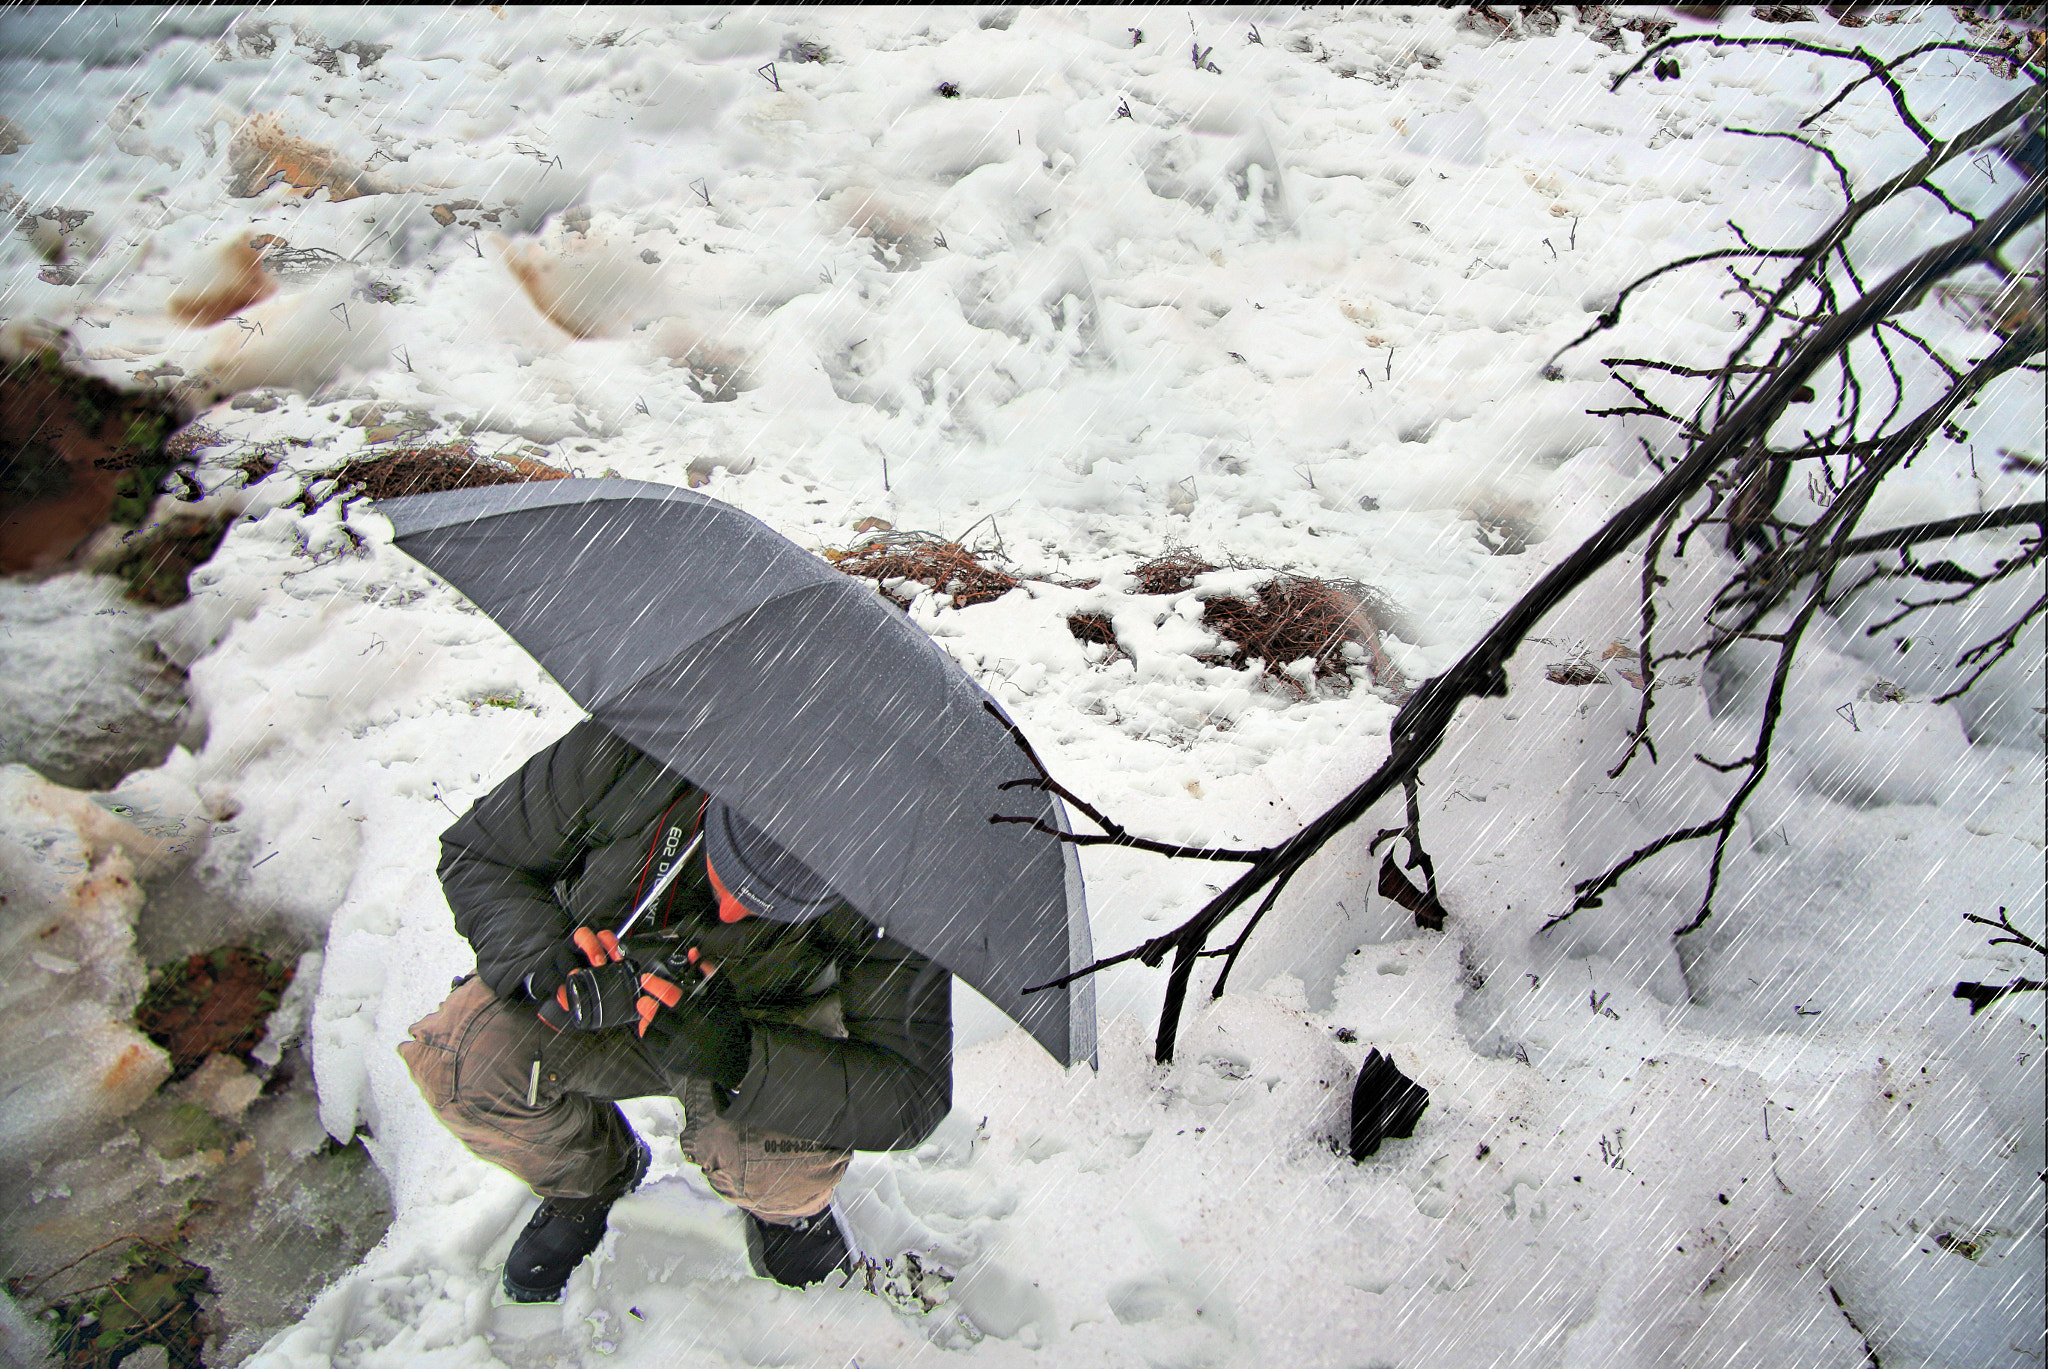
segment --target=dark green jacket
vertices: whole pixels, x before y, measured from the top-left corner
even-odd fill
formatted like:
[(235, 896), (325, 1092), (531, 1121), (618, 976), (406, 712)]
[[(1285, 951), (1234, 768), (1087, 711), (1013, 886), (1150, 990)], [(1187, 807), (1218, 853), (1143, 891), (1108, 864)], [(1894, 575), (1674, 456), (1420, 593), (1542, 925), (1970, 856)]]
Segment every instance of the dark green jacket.
[[(950, 975), (846, 906), (806, 923), (791, 925), (752, 918), (730, 925), (718, 922), (700, 849), (633, 933), (660, 930), (721, 964), (753, 1028), (750, 1069), (726, 1111), (727, 1119), (850, 1149), (891, 1150), (915, 1146), (927, 1137), (951, 1107)], [(694, 833), (703, 791), (588, 719), (532, 757), (444, 833), (438, 871), (458, 930), (477, 951), (479, 976), (501, 997), (519, 997), (522, 981), (574, 927), (615, 928), (659, 875), (659, 846), (679, 851)], [(835, 994), (844, 1038), (790, 1024), (789, 1020)]]

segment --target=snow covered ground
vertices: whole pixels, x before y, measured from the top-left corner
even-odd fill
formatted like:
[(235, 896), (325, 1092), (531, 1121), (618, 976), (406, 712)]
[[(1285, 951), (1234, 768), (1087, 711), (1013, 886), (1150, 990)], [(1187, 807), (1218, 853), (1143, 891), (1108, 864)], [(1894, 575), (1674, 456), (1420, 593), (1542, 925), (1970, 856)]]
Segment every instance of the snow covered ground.
[[(0, 245), (0, 316), (56, 320), (107, 368), (200, 371), (278, 402), (214, 409), (205, 483), (248, 512), (155, 635), (190, 672), (199, 744), (117, 790), (203, 830), (187, 873), (232, 922), (260, 911), (322, 946), (309, 1032), (327, 1131), (364, 1134), (395, 1199), (386, 1240), (249, 1362), (266, 1366), (911, 1365), (958, 1353), (995, 1365), (2035, 1366), (2043, 1353), (2041, 996), (1969, 1014), (1950, 987), (2041, 971), (1961, 918), (2003, 908), (2038, 937), (2044, 916), (2040, 634), (1959, 704), (1930, 704), (1967, 624), (1905, 656), (1838, 623), (1808, 653), (1773, 773), (1750, 807), (1715, 921), (1680, 945), (1705, 853), (1674, 852), (1550, 934), (1574, 882), (1727, 792), (1691, 754), (1739, 755), (1756, 705), (1737, 667), (1663, 690), (1659, 764), (1608, 779), (1636, 716), (1632, 687), (1551, 683), (1546, 664), (1634, 637), (1636, 563), (1620, 562), (1558, 612), (1425, 772), (1424, 824), (1452, 920), (1433, 934), (1374, 892), (1376, 813), (1308, 867), (1213, 1003), (1203, 969), (1172, 1066), (1150, 1060), (1164, 973), (1127, 965), (1101, 975), (1101, 1070), (1065, 1070), (964, 994), (954, 1117), (916, 1153), (860, 1156), (842, 1192), (865, 1246), (923, 1250), (956, 1273), (948, 1304), (914, 1319), (857, 1290), (788, 1291), (746, 1276), (738, 1222), (678, 1156), (673, 1102), (627, 1105), (656, 1150), (650, 1184), (615, 1209), (615, 1237), (555, 1308), (493, 1307), (500, 1261), (531, 1200), (432, 1121), (391, 1048), (470, 963), (432, 877), (439, 830), (578, 711), (500, 631), (398, 551), (374, 513), (293, 506), (304, 473), (404, 434), (706, 490), (821, 551), (871, 517), (1000, 549), (1027, 586), (972, 609), (923, 596), (913, 615), (1012, 709), (1063, 782), (1150, 837), (1255, 844), (1291, 834), (1380, 763), (1394, 704), (1363, 686), (1305, 700), (1190, 654), (1210, 644), (1198, 597), (1128, 595), (1130, 567), (1171, 547), (1374, 585), (1402, 611), (1389, 651), (1412, 680), (1443, 670), (1512, 599), (1651, 476), (1632, 427), (1583, 412), (1615, 401), (1600, 354), (1713, 359), (1737, 326), (1724, 279), (1703, 272), (1545, 379), (1541, 367), (1634, 274), (1734, 236), (1792, 242), (1833, 215), (1831, 173), (1803, 148), (1719, 131), (1792, 127), (1845, 77), (1810, 56), (1690, 49), (1681, 80), (1607, 85), (1644, 45), (1599, 46), (1582, 26), (1498, 42), (1433, 9), (473, 9), (185, 13), (179, 37), (132, 9), (14, 11), (0, 18), (0, 113), (30, 139), (0, 162), (18, 211), (91, 210), (55, 273), (22, 233)], [(1933, 444), (1866, 526), (1952, 516), (2042, 495), (1992, 453), (2041, 453), (2041, 381), (2026, 375), (1988, 390), (1963, 442)], [(1120, 951), (1198, 908), (1217, 871), (1095, 848), (1083, 853), (1098, 951)], [(211, 328), (179, 327), (163, 311), (252, 232), (346, 260)], [(1377, 1046), (1432, 1093), (1419, 1130), (1360, 1166), (1339, 1152), (1353, 1074)], [(1911, 88), (1939, 132), (1966, 126), (2017, 88), (1976, 63), (1941, 58)], [(1858, 177), (1911, 159), (1876, 88), (1841, 105), (1828, 141)], [(1728, 18), (1723, 32), (1793, 34), (1888, 52), (1964, 30), (1933, 7), (1855, 31)], [(1877, 268), (1954, 229), (1920, 202), (1869, 231)], [(1106, 663), (1066, 629), (1072, 612), (1109, 614), (1129, 657)], [(272, 154), (328, 190), (231, 195)], [(1948, 188), (1966, 206), (1996, 205), (2013, 175), (1965, 164)], [(243, 495), (233, 462), (271, 442), (284, 470)], [(1915, 318), (1961, 346), (1969, 339), (1930, 299)], [(1506, 555), (1484, 529), (1513, 523), (1529, 545)]]

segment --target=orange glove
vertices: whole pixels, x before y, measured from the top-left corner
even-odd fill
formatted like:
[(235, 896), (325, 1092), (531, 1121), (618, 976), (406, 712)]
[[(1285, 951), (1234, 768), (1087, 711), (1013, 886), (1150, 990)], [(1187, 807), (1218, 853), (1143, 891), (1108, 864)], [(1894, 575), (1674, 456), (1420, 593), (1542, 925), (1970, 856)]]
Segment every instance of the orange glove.
[(539, 1016), (545, 1024), (557, 1030), (573, 1025), (588, 1030), (602, 1029), (611, 1015), (598, 1005), (608, 999), (615, 1001), (601, 977), (593, 976), (593, 971), (625, 960), (616, 935), (612, 931), (578, 927), (554, 952), (555, 965), (563, 981), (540, 1009)]
[[(674, 1007), (682, 1000), (683, 990), (679, 985), (656, 974), (642, 974), (641, 983), (643, 994), (636, 1005), (639, 1016), (638, 1034), (644, 1036), (655, 1015), (664, 1007)], [(703, 959), (697, 947), (690, 947), (687, 954), (689, 962), (707, 979), (717, 972), (716, 962)]]

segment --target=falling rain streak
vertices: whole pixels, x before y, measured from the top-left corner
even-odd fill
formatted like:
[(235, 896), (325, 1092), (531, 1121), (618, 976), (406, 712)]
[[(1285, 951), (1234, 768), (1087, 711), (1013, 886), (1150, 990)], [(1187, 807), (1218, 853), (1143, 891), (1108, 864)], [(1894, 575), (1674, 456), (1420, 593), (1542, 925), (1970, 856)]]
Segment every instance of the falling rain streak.
[[(1598, 6), (1157, 12), (1019, 8), (667, 10), (488, 7), (413, 9), (12, 8), (0, 18), (0, 352), (45, 353), (188, 417), (158, 472), (10, 452), (0, 606), (0, 994), (17, 1026), (0, 1045), (0, 1358), (116, 1347), (206, 1365), (673, 1364), (689, 1357), (874, 1367), (937, 1345), (1022, 1364), (2030, 1366), (2043, 1348), (2041, 46), (2030, 11), (1731, 6), (1716, 20)], [(674, 1101), (627, 1102), (655, 1162), (558, 1308), (493, 1307), (485, 1293), (530, 1202), (437, 1127), (392, 1049), (473, 964), (433, 875), (444, 828), (588, 710), (706, 767), (703, 730), (746, 717), (760, 759), (719, 778), (761, 795), (798, 774), (810, 799), (750, 816), (819, 850), (894, 935), (920, 917), (963, 968), (1021, 903), (1078, 911), (961, 971), (952, 1116), (916, 1151), (860, 1155), (840, 1192), (856, 1238), (893, 1262), (875, 1285), (796, 1296), (749, 1277), (738, 1225), (677, 1154)], [(1286, 576), (1346, 592), (1345, 640), (1266, 660), (1225, 634)], [(1372, 1051), (1429, 1094), (1414, 1129), (1354, 1163), (1347, 1103)], [(401, 495), (535, 515), (516, 530), (415, 560)], [(261, 1041), (172, 1034), (168, 1014), (239, 995)], [(594, 487), (712, 510), (743, 538), (573, 497)], [(925, 557), (875, 581), (833, 567), (861, 545)], [(1184, 551), (1207, 566), (1154, 593), (1139, 569)], [(828, 724), (858, 706), (869, 745)], [(959, 565), (1010, 577), (982, 597)]]

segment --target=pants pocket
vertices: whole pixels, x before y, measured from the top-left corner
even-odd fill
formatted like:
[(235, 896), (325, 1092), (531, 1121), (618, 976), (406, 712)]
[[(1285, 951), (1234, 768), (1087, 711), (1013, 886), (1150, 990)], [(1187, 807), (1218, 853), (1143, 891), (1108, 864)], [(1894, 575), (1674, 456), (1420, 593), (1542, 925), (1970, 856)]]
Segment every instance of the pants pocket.
[(396, 1048), (430, 1107), (439, 1113), (456, 1099), (460, 1082), (460, 1056), (465, 1037), (474, 1027), (477, 1017), (494, 1002), (494, 997), (480, 979), (473, 978), (460, 983), (434, 1012), (409, 1027), (409, 1039)]

